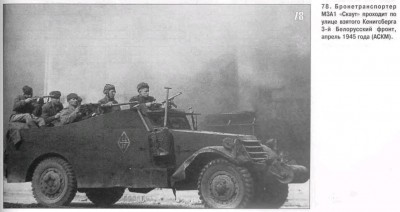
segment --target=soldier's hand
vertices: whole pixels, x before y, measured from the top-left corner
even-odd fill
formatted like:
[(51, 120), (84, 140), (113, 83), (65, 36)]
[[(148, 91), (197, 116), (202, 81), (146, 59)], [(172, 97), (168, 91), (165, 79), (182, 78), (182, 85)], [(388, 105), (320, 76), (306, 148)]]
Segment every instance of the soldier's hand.
[(59, 113), (58, 112), (55, 116), (56, 119), (59, 119), (61, 114)]
[(111, 102), (107, 102), (109, 103), (104, 104), (104, 106), (111, 107), (113, 103)]
[(75, 108), (75, 112), (79, 112), (80, 110), (80, 106), (79, 106)]
[(33, 99), (32, 98), (28, 98), (24, 100), (26, 103), (29, 103), (33, 101)]
[(39, 98), (38, 103), (38, 104), (43, 105), (44, 103), (44, 99), (43, 98)]
[(174, 102), (173, 100), (169, 100), (171, 101), (169, 102), (171, 106), (174, 106), (172, 107), (177, 108), (177, 106)]
[(148, 107), (149, 107), (154, 103), (151, 102), (149, 102), (144, 104)]

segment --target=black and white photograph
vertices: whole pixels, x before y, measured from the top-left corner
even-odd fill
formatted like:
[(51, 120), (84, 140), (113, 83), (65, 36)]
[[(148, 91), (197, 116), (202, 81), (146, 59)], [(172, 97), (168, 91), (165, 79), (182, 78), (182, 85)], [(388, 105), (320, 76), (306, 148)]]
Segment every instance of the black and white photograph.
[(322, 1), (304, 0), (175, 0), (168, 2), (156, 0), (31, 0), (5, 0), (0, 3), (1, 47), (0, 68), (2, 133), (1, 158), (0, 211), (67, 210), (89, 211), (145, 209), (149, 210), (240, 209), (337, 212), (342, 211), (397, 211), (400, 190), (398, 160), (400, 152), (400, 104), (399, 15), (400, 3), (394, 0), (326, 0)]
[(196, 5), (124, 4), (3, 4), (3, 131), (4, 135), (3, 150), (3, 208), (257, 208), (310, 208), (310, 183), (311, 41), (310, 4), (202, 4)]

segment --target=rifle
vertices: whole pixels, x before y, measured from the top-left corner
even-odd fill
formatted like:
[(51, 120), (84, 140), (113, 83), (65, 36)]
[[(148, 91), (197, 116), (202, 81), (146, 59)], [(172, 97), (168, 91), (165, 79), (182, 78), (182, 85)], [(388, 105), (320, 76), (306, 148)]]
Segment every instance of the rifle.
[[(182, 92), (180, 92), (168, 98), (168, 101), (170, 101), (174, 99), (176, 97), (182, 94)], [(164, 101), (159, 104), (165, 104), (166, 102), (166, 100), (164, 100)]]
[(126, 105), (139, 104), (139, 102), (135, 101), (134, 102), (122, 103), (108, 105), (97, 103), (100, 107), (106, 107), (121, 106)]
[(34, 100), (42, 98), (51, 98), (56, 97), (52, 95), (49, 95), (45, 96), (37, 96), (30, 98)]
[[(55, 96), (52, 95), (49, 95), (45, 96), (37, 96), (31, 97), (32, 100), (36, 102), (38, 99), (39, 101), (37, 102), (40, 104), (44, 104), (44, 98), (51, 98)], [(49, 100), (50, 99), (47, 99), (47, 103)], [(41, 98), (42, 100), (41, 102), (40, 100)]]

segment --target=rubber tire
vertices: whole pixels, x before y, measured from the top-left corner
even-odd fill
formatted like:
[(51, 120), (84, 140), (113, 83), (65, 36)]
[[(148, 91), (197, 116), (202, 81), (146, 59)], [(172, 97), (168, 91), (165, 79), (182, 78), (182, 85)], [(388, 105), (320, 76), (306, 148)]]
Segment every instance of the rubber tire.
[(95, 188), (93, 189), (88, 189), (88, 191), (86, 191), (86, 195), (90, 201), (99, 207), (106, 207), (110, 206), (114, 204), (123, 196), (125, 189), (126, 188)]
[[(201, 172), (199, 176), (198, 183), (198, 192), (201, 200), (205, 207), (210, 208), (245, 208), (252, 198), (254, 191), (253, 179), (248, 169), (243, 167), (237, 166), (231, 163), (224, 159), (215, 159), (205, 165)], [(215, 172), (224, 172), (228, 173), (232, 177), (234, 177), (235, 185), (237, 185), (240, 193), (233, 201), (227, 204), (214, 201), (215, 198), (213, 197), (212, 192), (210, 192), (207, 186), (211, 183), (209, 181)]]
[[(51, 207), (58, 207), (68, 205), (72, 201), (76, 194), (77, 190), (77, 183), (75, 175), (71, 166), (68, 162), (60, 158), (52, 157), (53, 158), (48, 158), (40, 162), (36, 167), (33, 174), (32, 181), (32, 189), (34, 197), (38, 203), (44, 206)], [(40, 185), (41, 176), (45, 171), (51, 169), (56, 170), (60, 174), (59, 176), (64, 179), (64, 183), (61, 187), (62, 190), (60, 194), (54, 198), (47, 196), (41, 190), (41, 183)]]
[(289, 191), (288, 184), (284, 184), (280, 182), (275, 179), (268, 179), (264, 184), (264, 186), (260, 186), (256, 188), (256, 193), (254, 197), (255, 197), (253, 201), (253, 207), (258, 208), (262, 208), (275, 209), (279, 208), (286, 202), (288, 195)]

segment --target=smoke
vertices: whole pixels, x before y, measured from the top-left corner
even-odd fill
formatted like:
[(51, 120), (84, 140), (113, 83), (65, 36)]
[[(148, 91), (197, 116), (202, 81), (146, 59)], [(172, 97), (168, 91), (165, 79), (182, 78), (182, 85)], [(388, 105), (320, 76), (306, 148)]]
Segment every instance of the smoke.
[(310, 120), (310, 20), (306, 18), (302, 21), (294, 19), (296, 12), (303, 11), (306, 17), (310, 15), (310, 7), (302, 5), (5, 5), (4, 55), (4, 117), (11, 115), (12, 99), (19, 94), (23, 84), (32, 85), (36, 95), (42, 95), (54, 90), (59, 90), (63, 93), (62, 100), (66, 106), (65, 96), (73, 91), (83, 97), (83, 103), (96, 102), (103, 97), (102, 89), (106, 83), (114, 84), (117, 90), (116, 99), (120, 102), (127, 102), (133, 95), (137, 95), (136, 85), (143, 81), (150, 84), (150, 92), (159, 102), (165, 98), (164, 86), (172, 87), (171, 95), (180, 91), (184, 93), (175, 100), (182, 110), (191, 107), (203, 114), (249, 110), (256, 111), (266, 137), (279, 138), (288, 149), (294, 149), (306, 162), (310, 153), (298, 151), (299, 147), (309, 151)]
[[(195, 76), (196, 81), (184, 82), (188, 87), (187, 95), (181, 99), (183, 105), (189, 101), (195, 109), (203, 114), (223, 113), (245, 111), (255, 111), (259, 126), (260, 138), (277, 138), (281, 148), (289, 153), (298, 163), (309, 166), (310, 132), (310, 55), (286, 54), (277, 51), (273, 54), (259, 49), (254, 49), (249, 55), (233, 54), (222, 55), (204, 65), (204, 69)], [(204, 127), (204, 123), (200, 123), (200, 128)]]

